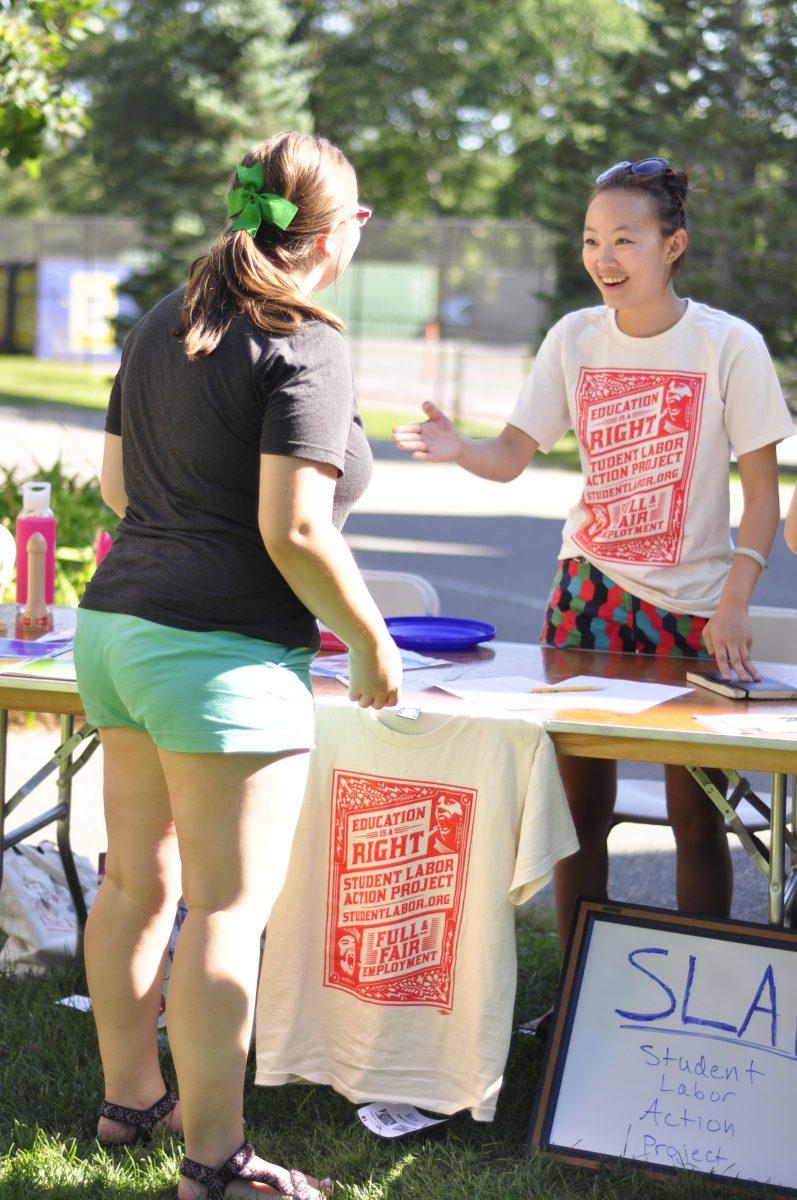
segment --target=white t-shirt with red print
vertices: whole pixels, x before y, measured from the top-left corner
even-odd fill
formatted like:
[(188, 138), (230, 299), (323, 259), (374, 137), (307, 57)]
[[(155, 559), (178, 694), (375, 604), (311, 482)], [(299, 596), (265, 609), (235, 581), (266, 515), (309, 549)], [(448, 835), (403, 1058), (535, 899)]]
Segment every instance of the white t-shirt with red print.
[(508, 422), (533, 437), (546, 453), (569, 428), (575, 430), (585, 483), (580, 500), (568, 513), (560, 557), (583, 556), (632, 594), (663, 609), (709, 617), (716, 611), (731, 559), (729, 512), (729, 461), (794, 434), (794, 426), (762, 335), (741, 319), (689, 299), (684, 315), (666, 333), (644, 338), (628, 336), (617, 327), (615, 310), (602, 307), (583, 309), (565, 316), (548, 332)]
[(509, 1046), (516, 979), (515, 909), (546, 883), (556, 862), (579, 848), (561, 783), (552, 742), (541, 726), (522, 719), (425, 713), (415, 722), (346, 705), (319, 705), (317, 742), (286, 881), (268, 924), (256, 1016), (257, 1084), (268, 1085), (306, 1081), (330, 1085), (353, 1102), (409, 1103), (446, 1115), (467, 1107), (479, 1121), (493, 1118)]

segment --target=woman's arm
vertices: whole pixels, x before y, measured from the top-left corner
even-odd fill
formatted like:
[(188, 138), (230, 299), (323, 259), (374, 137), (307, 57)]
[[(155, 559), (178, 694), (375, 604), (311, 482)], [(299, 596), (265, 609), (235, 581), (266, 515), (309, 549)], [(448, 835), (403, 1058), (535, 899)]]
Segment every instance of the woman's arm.
[(448, 418), (430, 401), (422, 406), (428, 420), (422, 423), (395, 427), (392, 438), (399, 448), (411, 453), (415, 460), (435, 463), (453, 461), (474, 475), (494, 481), (507, 482), (516, 478), (530, 462), (539, 447), (535, 440), (515, 426), (508, 423), (496, 438), (469, 439), (462, 436)]
[[(739, 554), (734, 556), (721, 596), (717, 611), (705, 627), (703, 637), (708, 650), (715, 656), (719, 670), (725, 679), (730, 677), (730, 668), (743, 680), (760, 678), (750, 659), (752, 640), (748, 612), (752, 592), (761, 572), (760, 566), (750, 557)], [(737, 537), (737, 546), (755, 550), (766, 559), (771, 549), (779, 520), (778, 477), (776, 453), (776, 443), (772, 444), (739, 457), (738, 466), (744, 500), (743, 514)]]
[(333, 501), (337, 472), (333, 466), (293, 457), (261, 454), (259, 524), (266, 551), (284, 578), (305, 606), (349, 646), (350, 697), (363, 707), (379, 708), (397, 703), (401, 678), (401, 659), (397, 648), (340, 532), (332, 524)]
[(787, 544), (792, 551), (797, 555), (797, 487), (795, 487), (788, 512), (785, 519), (784, 528), (784, 536)]
[(128, 502), (124, 481), (122, 454), (122, 437), (114, 434), (105, 433), (104, 448), (101, 472), (101, 494), (104, 501), (120, 518), (124, 517)]

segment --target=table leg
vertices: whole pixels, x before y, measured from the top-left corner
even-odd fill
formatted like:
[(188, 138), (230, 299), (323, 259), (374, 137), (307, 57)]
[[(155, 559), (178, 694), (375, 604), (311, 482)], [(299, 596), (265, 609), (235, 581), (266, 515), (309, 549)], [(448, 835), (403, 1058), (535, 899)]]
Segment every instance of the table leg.
[(793, 928), (797, 928), (797, 774), (791, 778), (791, 811), (790, 815), (791, 841), (787, 838), (789, 845), (789, 863), (784, 888), (784, 923)]
[(779, 773), (773, 773), (772, 778), (771, 805), (771, 832), (769, 886), (769, 920), (772, 925), (782, 925), (784, 920), (785, 853), (786, 797), (786, 776)]
[[(87, 916), (85, 901), (73, 857), (70, 841), (71, 797), (73, 772), (71, 752), (67, 752), (60, 760), (57, 786), (59, 806), (64, 810), (57, 822), (57, 842), (68, 886), (76, 914), (80, 936), (85, 927)], [(64, 714), (61, 718), (61, 747), (69, 742), (73, 735), (74, 718)]]
[(728, 826), (738, 838), (751, 861), (765, 878), (769, 879), (771, 867), (771, 855), (767, 848), (756, 835), (744, 826), (736, 811), (736, 805), (745, 794), (771, 824), (771, 812), (752, 792), (747, 781), (736, 772), (727, 769), (722, 771), (732, 789), (730, 797), (726, 797), (714, 784), (702, 768), (690, 766), (686, 768), (699, 784), (706, 795), (723, 816)]
[[(791, 829), (787, 825), (786, 817), (787, 797), (787, 776), (773, 772), (771, 798), (769, 807), (757, 797), (746, 780), (735, 771), (725, 769), (723, 773), (733, 788), (730, 798), (726, 798), (713, 784), (702, 768), (686, 767), (738, 837), (749, 858), (767, 880), (769, 892), (768, 920), (771, 924), (797, 923), (797, 776), (794, 781), (795, 791), (792, 798)], [(771, 838), (768, 849), (754, 833), (745, 828), (736, 812), (736, 805), (744, 796), (769, 822)], [(785, 867), (786, 849), (790, 851), (790, 870), (787, 877)]]
[(0, 708), (0, 887), (2, 887), (4, 859), (5, 834), (6, 775), (8, 716), (8, 711)]

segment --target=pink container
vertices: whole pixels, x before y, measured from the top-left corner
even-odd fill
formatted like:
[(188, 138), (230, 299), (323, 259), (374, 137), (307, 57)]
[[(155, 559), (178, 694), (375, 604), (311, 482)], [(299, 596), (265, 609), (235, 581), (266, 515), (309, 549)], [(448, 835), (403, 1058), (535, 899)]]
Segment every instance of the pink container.
[(37, 532), (42, 534), (46, 543), (45, 570), (45, 602), (49, 605), (54, 604), (55, 558), (57, 521), (50, 507), (51, 484), (40, 482), (23, 483), (23, 508), (16, 521), (16, 600), (19, 607), (27, 603), (27, 583), (28, 565), (27, 544), (31, 535)]
[(112, 536), (106, 531), (100, 530), (97, 534), (94, 541), (95, 567), (99, 567), (102, 562), (112, 548), (113, 542)]

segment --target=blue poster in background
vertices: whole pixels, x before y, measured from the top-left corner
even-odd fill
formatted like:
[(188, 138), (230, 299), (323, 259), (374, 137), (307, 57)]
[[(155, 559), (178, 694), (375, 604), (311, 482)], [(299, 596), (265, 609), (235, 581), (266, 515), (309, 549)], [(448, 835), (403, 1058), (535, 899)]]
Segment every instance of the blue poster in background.
[(38, 358), (97, 363), (117, 364), (121, 355), (115, 339), (114, 320), (118, 315), (135, 315), (135, 307), (128, 298), (119, 294), (119, 287), (131, 272), (131, 268), (125, 264), (88, 262), (77, 260), (44, 260), (38, 264), (37, 308), (35, 353)]

